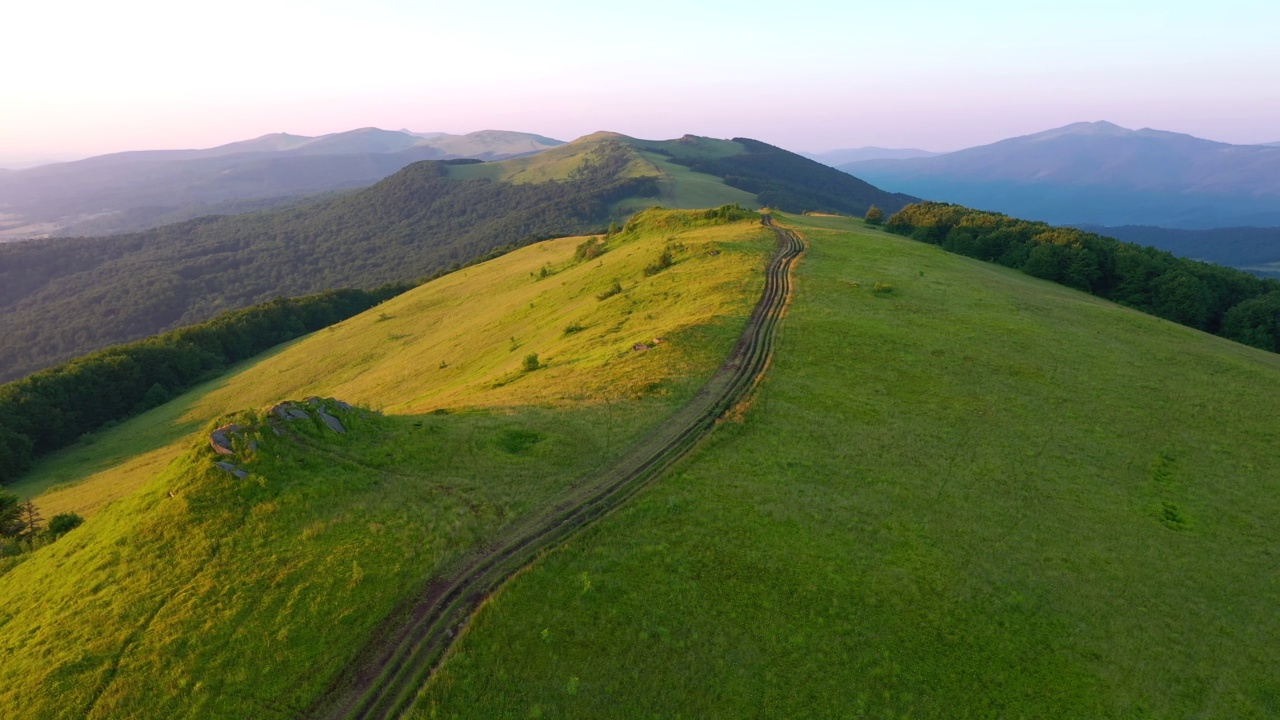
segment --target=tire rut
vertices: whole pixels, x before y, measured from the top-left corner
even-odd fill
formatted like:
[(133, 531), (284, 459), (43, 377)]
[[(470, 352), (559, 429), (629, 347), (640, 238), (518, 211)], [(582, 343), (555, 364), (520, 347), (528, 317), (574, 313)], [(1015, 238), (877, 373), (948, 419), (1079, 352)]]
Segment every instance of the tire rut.
[(479, 605), (508, 579), (582, 527), (610, 512), (689, 453), (713, 428), (723, 415), (743, 400), (765, 372), (772, 354), (776, 329), (791, 295), (791, 269), (804, 250), (804, 242), (792, 231), (776, 226), (766, 213), (761, 222), (775, 232), (779, 246), (767, 267), (764, 290), (736, 346), (724, 363), (685, 406), (634, 445), (619, 461), (596, 476), (596, 481), (580, 489), (576, 495), (546, 512), (519, 521), (494, 541), (464, 557), (451, 571), (432, 579), (418, 595), (409, 611), (394, 614), (303, 717), (330, 720), (393, 718), (406, 710)]

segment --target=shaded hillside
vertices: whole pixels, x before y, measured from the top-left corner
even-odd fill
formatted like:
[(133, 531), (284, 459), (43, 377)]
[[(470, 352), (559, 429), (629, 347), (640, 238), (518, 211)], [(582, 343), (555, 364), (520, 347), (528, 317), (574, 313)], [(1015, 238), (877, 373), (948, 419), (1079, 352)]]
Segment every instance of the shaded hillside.
[(465, 157), (494, 160), (537, 152), (563, 143), (528, 133), (485, 131), (464, 135), (432, 134), (425, 137), (407, 132), (365, 128), (317, 137), (295, 136), (281, 133), (207, 149), (126, 152), (43, 166), (0, 176), (0, 206), (25, 222), (5, 231), (7, 237), (111, 233), (133, 231), (159, 224), (179, 213), (189, 218), (229, 201), (272, 200), (278, 202), (294, 196), (370, 185), (416, 161)]
[(841, 165), (842, 169), (883, 187), (934, 200), (961, 204), (1057, 224), (1144, 225), (1184, 228), (1280, 225), (1280, 148), (1224, 144), (1180, 134), (1147, 129), (1132, 131), (1105, 122), (1076, 124), (1045, 132), (927, 158), (865, 161)]
[(500, 246), (555, 234), (568, 234), (608, 224), (611, 204), (623, 198), (656, 194), (652, 178), (617, 178), (602, 170), (610, 160), (607, 152), (598, 154), (569, 181), (529, 184), (449, 179), (446, 165), (430, 162), (415, 164), (365, 191), (315, 204), (241, 216), (202, 218), (133, 235), (94, 239), (65, 239), (3, 244), (0, 252), (0, 379), (11, 379), (90, 350), (204, 320), (217, 313), (280, 296), (301, 295), (339, 287), (374, 287), (388, 282), (412, 280), (467, 261)]

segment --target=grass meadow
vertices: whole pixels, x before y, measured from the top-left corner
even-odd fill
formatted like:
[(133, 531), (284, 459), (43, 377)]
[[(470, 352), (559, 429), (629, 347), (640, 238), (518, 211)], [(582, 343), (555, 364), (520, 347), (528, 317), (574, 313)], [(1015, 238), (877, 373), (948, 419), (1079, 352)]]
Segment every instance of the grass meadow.
[(1280, 358), (1136, 312), (1052, 284), (867, 228), (861, 221), (822, 217), (787, 217), (811, 241), (771, 369), (741, 421), (725, 422), (695, 455), (618, 511), (546, 557), (490, 600), (418, 700), (412, 718), (1187, 718), (1266, 718), (1280, 715), (1280, 573), (1275, 572), (1280, 512)]
[[(45, 461), (15, 491), (31, 494), (45, 514), (74, 509), (90, 519), (58, 542), (0, 564), (0, 716), (29, 718), (202, 717), (295, 717), (316, 697), (384, 617), (433, 573), (620, 454), (628, 442), (680, 406), (727, 355), (756, 300), (774, 235), (750, 220), (733, 225), (710, 225), (691, 214), (652, 212), (606, 241), (603, 255), (575, 260), (579, 237), (541, 243), (435, 281), (325, 331), (318, 332)], [(351, 432), (338, 436), (317, 423), (297, 423), (283, 437), (261, 429), (242, 442), (237, 462), (251, 475), (239, 480), (215, 467), (206, 432), (232, 418), (260, 428), (263, 407), (309, 395), (332, 396), (365, 407), (344, 418)], [(651, 277), (643, 271), (666, 249), (675, 262)], [(539, 369), (524, 371), (525, 358), (535, 352)]]

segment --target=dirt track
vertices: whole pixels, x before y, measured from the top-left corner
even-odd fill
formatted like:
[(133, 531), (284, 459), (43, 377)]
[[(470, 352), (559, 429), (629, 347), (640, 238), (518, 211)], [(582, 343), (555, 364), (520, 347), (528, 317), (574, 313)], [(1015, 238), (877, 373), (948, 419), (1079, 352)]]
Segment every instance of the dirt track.
[(767, 214), (763, 223), (775, 231), (780, 246), (767, 267), (764, 291), (733, 352), (690, 402), (634, 446), (611, 468), (606, 470), (571, 499), (545, 512), (518, 522), (489, 545), (468, 555), (446, 575), (432, 579), (409, 610), (393, 615), (324, 695), (304, 716), (337, 720), (396, 717), (412, 703), (415, 695), (479, 605), (517, 571), (533, 562), (539, 554), (569, 538), (576, 530), (608, 513), (683, 457), (712, 430), (719, 418), (745, 398), (767, 366), (772, 353), (775, 330), (791, 294), (791, 270), (805, 245), (792, 231), (774, 226)]

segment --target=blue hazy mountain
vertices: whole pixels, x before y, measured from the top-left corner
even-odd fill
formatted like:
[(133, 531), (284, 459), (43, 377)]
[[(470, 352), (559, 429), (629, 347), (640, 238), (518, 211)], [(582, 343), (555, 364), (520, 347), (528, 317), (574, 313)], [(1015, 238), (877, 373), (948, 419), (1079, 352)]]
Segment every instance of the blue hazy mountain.
[(843, 164), (839, 168), (885, 189), (1058, 224), (1141, 225), (1181, 228), (1210, 228), (1236, 226), (1280, 226), (1280, 147), (1220, 143), (1182, 134), (1149, 129), (1129, 130), (1107, 122), (1073, 124), (1044, 132), (926, 158), (865, 160)]
[(97, 234), (132, 231), (207, 214), (240, 212), (282, 203), (304, 195), (368, 186), (417, 161), (462, 158), (497, 160), (526, 155), (564, 144), (560, 141), (528, 133), (488, 130), (462, 135), (363, 128), (315, 137), (277, 133), (211, 148), (124, 152), (0, 173), (0, 211), (6, 215), (0, 239), (67, 234)]

